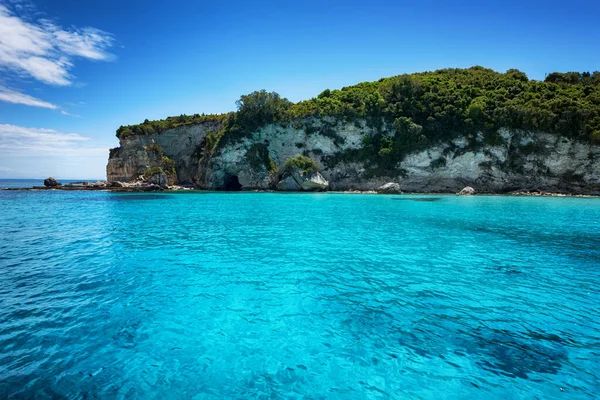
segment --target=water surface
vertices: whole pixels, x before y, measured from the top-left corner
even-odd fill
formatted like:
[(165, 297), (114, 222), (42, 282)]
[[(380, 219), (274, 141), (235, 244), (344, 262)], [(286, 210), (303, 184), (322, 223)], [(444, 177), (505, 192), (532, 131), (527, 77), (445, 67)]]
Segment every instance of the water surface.
[(0, 397), (143, 398), (319, 398), (346, 399), (399, 398), (431, 399), (456, 398), (594, 398), (600, 392), (600, 199), (578, 198), (337, 195), (333, 194), (207, 193), (121, 194), (102, 192), (10, 192), (0, 192)]

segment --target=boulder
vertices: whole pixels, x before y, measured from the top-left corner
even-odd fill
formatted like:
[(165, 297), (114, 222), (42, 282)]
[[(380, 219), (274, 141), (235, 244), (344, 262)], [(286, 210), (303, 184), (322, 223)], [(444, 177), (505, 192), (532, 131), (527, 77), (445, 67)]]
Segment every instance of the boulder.
[(389, 182), (377, 188), (377, 192), (381, 194), (401, 194), (402, 192), (398, 183), (393, 182)]
[(318, 172), (314, 172), (305, 174), (298, 170), (294, 170), (291, 175), (280, 181), (277, 185), (277, 190), (284, 191), (319, 191), (327, 189), (329, 182)]
[(462, 195), (471, 195), (475, 194), (475, 189), (469, 186), (468, 186), (464, 188), (457, 194)]
[(124, 183), (119, 181), (114, 181), (110, 183), (110, 187), (121, 188), (126, 187), (128, 186)]
[(96, 188), (100, 188), (108, 186), (106, 181), (96, 181), (91, 184), (92, 187)]
[(156, 173), (152, 175), (146, 181), (151, 184), (157, 185), (162, 188), (166, 188), (168, 184), (167, 174), (163, 173)]
[(296, 182), (292, 176), (289, 176), (284, 179), (278, 182), (277, 186), (277, 190), (280, 191), (299, 191), (301, 190), (301, 186)]
[(57, 187), (62, 186), (62, 184), (52, 177), (51, 177), (44, 179), (44, 186), (47, 187)]
[(318, 172), (313, 173), (308, 175), (305, 180), (301, 184), (302, 190), (308, 191), (321, 190), (325, 190), (329, 186), (329, 182)]

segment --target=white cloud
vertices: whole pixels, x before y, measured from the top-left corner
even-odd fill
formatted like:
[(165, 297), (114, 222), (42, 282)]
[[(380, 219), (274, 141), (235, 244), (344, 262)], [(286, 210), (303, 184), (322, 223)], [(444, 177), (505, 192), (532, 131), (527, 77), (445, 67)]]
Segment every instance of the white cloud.
[(96, 179), (105, 177), (106, 166), (109, 152), (109, 144), (101, 143), (92, 138), (75, 133), (68, 133), (50, 129), (26, 127), (6, 124), (0, 124), (0, 159), (2, 163), (0, 170), (0, 177), (7, 178), (44, 178), (50, 176), (66, 179)]
[(77, 114), (70, 113), (65, 110), (60, 110), (61, 114), (64, 115), (73, 117), (78, 118), (84, 118), (81, 115)]
[(90, 138), (76, 133), (66, 133), (50, 129), (40, 128), (32, 128), (6, 124), (0, 124), (0, 157), (30, 157), (34, 156), (39, 157), (67, 156), (84, 157), (102, 157), (106, 160), (108, 157), (109, 146), (100, 146)]
[(24, 105), (52, 109), (54, 110), (59, 108), (58, 106), (53, 104), (36, 98), (12, 89), (7, 88), (0, 86), (0, 101), (17, 104), (22, 104)]
[(114, 57), (106, 51), (113, 45), (112, 35), (97, 29), (88, 27), (80, 29), (66, 30), (47, 20), (30, 21), (22, 18), (9, 10), (5, 5), (0, 4), (0, 68), (21, 75), (30, 76), (44, 83), (63, 86), (72, 84), (72, 77), (69, 72), (73, 65), (74, 58), (79, 57), (94, 60), (109, 60)]

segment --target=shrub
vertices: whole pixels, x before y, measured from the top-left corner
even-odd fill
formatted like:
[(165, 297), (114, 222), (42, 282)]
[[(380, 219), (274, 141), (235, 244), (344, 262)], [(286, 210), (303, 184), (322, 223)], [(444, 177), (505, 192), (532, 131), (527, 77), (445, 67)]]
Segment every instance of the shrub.
[(270, 157), (267, 144), (255, 143), (247, 151), (245, 156), (251, 168), (255, 171), (260, 171), (261, 168), (264, 168), (273, 175), (278, 173), (278, 168), (274, 161)]
[(303, 174), (309, 174), (314, 172), (318, 172), (318, 167), (316, 163), (310, 158), (306, 156), (298, 154), (294, 157), (287, 159), (283, 166), (282, 173), (282, 177), (284, 178), (291, 175), (294, 170), (299, 170)]

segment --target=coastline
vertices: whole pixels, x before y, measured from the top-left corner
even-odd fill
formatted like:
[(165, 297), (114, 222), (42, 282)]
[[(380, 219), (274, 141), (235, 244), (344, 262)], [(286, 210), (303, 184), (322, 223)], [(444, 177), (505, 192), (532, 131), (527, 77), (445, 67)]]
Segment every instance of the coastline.
[(162, 192), (175, 193), (179, 192), (226, 193), (317, 193), (379, 195), (387, 196), (392, 195), (433, 195), (438, 196), (442, 195), (470, 197), (471, 196), (504, 196), (527, 197), (584, 197), (595, 198), (600, 197), (600, 194), (570, 193), (539, 191), (515, 191), (503, 193), (485, 192), (477, 192), (473, 194), (463, 195), (459, 193), (445, 192), (409, 192), (387, 193), (380, 193), (375, 190), (348, 190), (338, 191), (334, 190), (316, 191), (293, 191), (261, 190), (257, 189), (253, 190), (229, 191), (211, 190), (180, 186), (175, 186), (164, 188), (149, 186), (138, 186), (122, 187), (100, 186), (89, 185), (87, 186), (64, 186), (52, 187), (40, 186), (9, 188), (0, 188), (1, 191), (101, 191), (123, 193)]

